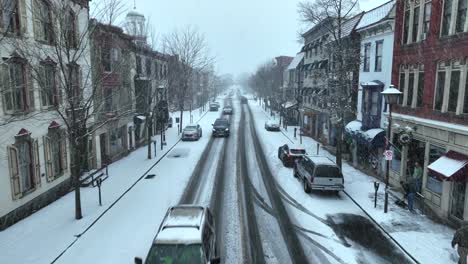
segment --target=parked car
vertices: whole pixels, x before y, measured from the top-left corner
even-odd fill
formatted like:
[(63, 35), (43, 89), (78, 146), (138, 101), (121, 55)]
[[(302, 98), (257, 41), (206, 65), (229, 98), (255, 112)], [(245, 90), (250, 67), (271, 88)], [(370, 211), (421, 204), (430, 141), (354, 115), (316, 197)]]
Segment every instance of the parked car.
[(311, 190), (332, 191), (337, 192), (344, 190), (344, 178), (338, 166), (333, 161), (326, 157), (316, 156), (308, 156), (306, 155), (296, 161), (293, 172), (294, 177), (298, 177), (303, 184), (304, 191), (308, 194)]
[(219, 107), (219, 104), (218, 104), (214, 102), (212, 102), (211, 104), (210, 102), (209, 109), (211, 111), (218, 111)]
[(229, 115), (233, 114), (233, 110), (232, 106), (225, 106), (223, 109), (223, 114), (225, 115)]
[(278, 122), (274, 120), (267, 120), (265, 123), (265, 129), (268, 131), (280, 131), (280, 126)]
[(216, 119), (213, 125), (212, 136), (214, 137), (218, 136), (222, 136), (229, 137), (230, 133), (229, 127), (230, 125), (229, 120), (224, 118), (219, 118), (217, 119)]
[[(169, 208), (161, 224), (144, 263), (147, 264), (172, 263), (181, 263), (210, 264), (220, 263), (220, 259), (218, 253), (218, 247), (215, 232), (216, 231), (214, 218), (209, 208), (195, 205), (179, 205), (174, 207)], [(142, 258), (135, 257), (135, 264), (143, 264)]]
[(278, 148), (278, 157), (282, 162), (285, 167), (293, 167), (294, 163), (295, 160), (298, 159), (302, 158), (306, 153), (305, 149), (303, 147), (297, 146), (290, 147), (286, 144)]
[(200, 125), (196, 124), (190, 124), (185, 127), (182, 132), (182, 141), (191, 140), (199, 140), (202, 136), (202, 129)]

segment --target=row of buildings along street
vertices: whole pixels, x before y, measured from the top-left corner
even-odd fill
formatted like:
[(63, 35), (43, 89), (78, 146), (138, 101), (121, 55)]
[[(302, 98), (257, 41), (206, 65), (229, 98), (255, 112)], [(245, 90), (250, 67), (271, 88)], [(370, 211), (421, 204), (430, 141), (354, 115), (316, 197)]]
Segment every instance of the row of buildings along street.
[(304, 136), (310, 136), (337, 155), (337, 163), (341, 163), (342, 157), (364, 172), (382, 179), (386, 179), (386, 162), (385, 157), (389, 107), (381, 93), (392, 86), (401, 92), (397, 103), (392, 104), (392, 113), (390, 149), (393, 154), (390, 164), (388, 181), (392, 190), (401, 190), (404, 183), (415, 182), (418, 190), (416, 201), (420, 209), (439, 220), (457, 226), (468, 219), (468, 205), (465, 167), (468, 162), (468, 124), (465, 117), (468, 112), (467, 43), (468, 20), (466, 19), (467, 1), (408, 1), (402, 0), (388, 2), (371, 10), (350, 16), (323, 18), (312, 15), (311, 6), (302, 6), (302, 17), (315, 25), (302, 34), (303, 46), (294, 57), (281, 56), (261, 66), (249, 80), (249, 84), (271, 108), (281, 113), (283, 125), (299, 125)]
[[(169, 117), (169, 112), (189, 110), (201, 107), (220, 90), (221, 81), (208, 63), (202, 66), (191, 64), (172, 47), (169, 38), (164, 48), (165, 52), (158, 51), (151, 36), (151, 26), (143, 15), (134, 9), (127, 13), (122, 27), (114, 26), (109, 12), (116, 12), (112, 6), (97, 6), (92, 13), (88, 0), (47, 1), (2, 0), (2, 32), (0, 40), (1, 70), (0, 131), (1, 135), (0, 162), (0, 230), (4, 229), (57, 199), (79, 185), (79, 178), (84, 172), (101, 168), (127, 155), (138, 147), (145, 145), (153, 146), (152, 135), (158, 135), (158, 147), (163, 145), (165, 128), (174, 122)], [(77, 201), (75, 214), (77, 219), (82, 218), (79, 188), (75, 188)], [(152, 150), (148, 149), (148, 158), (152, 157)]]

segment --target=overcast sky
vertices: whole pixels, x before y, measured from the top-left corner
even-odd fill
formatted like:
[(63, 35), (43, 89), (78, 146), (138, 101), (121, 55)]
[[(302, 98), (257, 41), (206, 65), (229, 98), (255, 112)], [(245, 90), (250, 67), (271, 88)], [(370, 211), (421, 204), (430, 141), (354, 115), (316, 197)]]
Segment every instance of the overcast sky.
[[(298, 32), (305, 27), (300, 21), (297, 12), (297, 4), (302, 0), (169, 0), (136, 0), (137, 10), (150, 19), (158, 34), (162, 35), (177, 28), (181, 28), (187, 25), (195, 25), (205, 36), (210, 47), (212, 53), (216, 58), (216, 69), (219, 74), (230, 73), (236, 75), (243, 72), (252, 72), (260, 64), (268, 59), (281, 55), (293, 56), (300, 50), (300, 45), (297, 41)], [(360, 0), (361, 10), (369, 10), (389, 0)], [(129, 7), (133, 6), (133, 0), (123, 0), (130, 2)]]

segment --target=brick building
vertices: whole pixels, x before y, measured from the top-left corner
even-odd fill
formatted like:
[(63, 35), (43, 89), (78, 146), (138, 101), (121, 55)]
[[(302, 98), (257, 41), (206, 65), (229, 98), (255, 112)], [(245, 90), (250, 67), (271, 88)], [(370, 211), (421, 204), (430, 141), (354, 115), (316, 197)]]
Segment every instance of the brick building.
[[(466, 181), (467, 172), (465, 166), (468, 161), (468, 84), (467, 72), (468, 40), (467, 0), (422, 0), (418, 1), (398, 0), (396, 6), (395, 33), (392, 81), (403, 93), (398, 106), (395, 106), (393, 141), (397, 160), (392, 161), (392, 182), (409, 180), (413, 174), (415, 161), (423, 165), (424, 170), (420, 188), (425, 203), (439, 216), (455, 223), (468, 219), (468, 205), (465, 198), (467, 194)], [(407, 144), (399, 138), (412, 134), (412, 140)]]

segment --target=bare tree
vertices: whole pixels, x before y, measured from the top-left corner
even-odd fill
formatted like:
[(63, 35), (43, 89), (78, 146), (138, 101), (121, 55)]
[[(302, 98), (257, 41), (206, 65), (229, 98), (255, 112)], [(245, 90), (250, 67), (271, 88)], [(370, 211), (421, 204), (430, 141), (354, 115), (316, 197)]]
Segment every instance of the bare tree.
[(341, 168), (342, 164), (343, 132), (345, 120), (349, 114), (355, 113), (355, 102), (357, 94), (355, 87), (357, 81), (356, 77), (359, 70), (360, 57), (359, 46), (359, 40), (351, 34), (362, 14), (356, 15), (358, 8), (358, 0), (316, 0), (313, 2), (303, 2), (299, 4), (299, 13), (303, 20), (310, 25), (315, 26), (319, 25), (325, 30), (327, 38), (326, 51), (331, 62), (328, 77), (328, 85), (329, 95), (323, 98), (328, 110), (331, 115), (331, 121), (337, 131), (336, 135), (337, 143), (336, 163)]
[(208, 47), (204, 35), (199, 32), (196, 28), (189, 26), (182, 29), (173, 31), (173, 32), (163, 36), (162, 41), (163, 52), (175, 57), (178, 58), (171, 61), (169, 69), (168, 82), (170, 89), (174, 90), (174, 95), (176, 99), (177, 106), (180, 113), (180, 133), (182, 130), (184, 105), (188, 98), (187, 97), (190, 93), (190, 82), (195, 71), (201, 71), (206, 69), (214, 62), (214, 58), (210, 57)]
[[(117, 21), (124, 13), (128, 11), (129, 7), (120, 0), (101, 0), (99, 1), (91, 2), (91, 10), (99, 10), (100, 16), (93, 17), (99, 22), (103, 24), (111, 25), (115, 25)], [(105, 7), (105, 12), (103, 11)]]
[[(35, 87), (39, 95), (50, 100), (50, 107), (44, 110), (37, 110), (36, 113), (53, 110), (57, 116), (62, 119), (66, 129), (70, 152), (71, 180), (75, 193), (75, 219), (82, 219), (80, 186), (80, 177), (82, 172), (87, 166), (88, 145), (89, 127), (94, 125), (94, 118), (96, 109), (100, 109), (99, 105), (94, 105), (94, 100), (97, 90), (94, 84), (100, 82), (93, 79), (93, 70), (91, 66), (91, 51), (90, 36), (95, 29), (93, 24), (88, 24), (89, 18), (87, 2), (79, 3), (72, 0), (58, 0), (56, 1), (32, 1), (27, 10), (33, 15), (33, 31), (27, 36), (5, 39), (4, 43), (12, 49), (14, 54), (11, 59), (17, 57), (27, 59), (27, 68), (34, 81)], [(94, 10), (94, 17), (104, 17), (110, 10), (115, 13), (116, 9), (101, 5), (101, 7)], [(16, 120), (24, 120), (34, 115), (19, 116)], [(117, 0), (111, 2), (118, 6)], [(83, 21), (87, 22), (83, 26)]]

